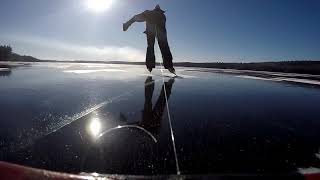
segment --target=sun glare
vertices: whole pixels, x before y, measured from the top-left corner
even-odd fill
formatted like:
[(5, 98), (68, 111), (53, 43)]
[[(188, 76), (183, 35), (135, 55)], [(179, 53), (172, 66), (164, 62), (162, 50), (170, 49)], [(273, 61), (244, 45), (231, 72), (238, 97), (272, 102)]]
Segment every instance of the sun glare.
[(99, 135), (101, 128), (101, 123), (99, 119), (97, 118), (93, 118), (90, 123), (88, 127), (89, 129), (90, 134), (94, 137), (97, 137)]
[(111, 3), (112, 5), (113, 0), (86, 0), (87, 2), (87, 8), (92, 11), (95, 12), (103, 12), (107, 10), (109, 7), (110, 9)]

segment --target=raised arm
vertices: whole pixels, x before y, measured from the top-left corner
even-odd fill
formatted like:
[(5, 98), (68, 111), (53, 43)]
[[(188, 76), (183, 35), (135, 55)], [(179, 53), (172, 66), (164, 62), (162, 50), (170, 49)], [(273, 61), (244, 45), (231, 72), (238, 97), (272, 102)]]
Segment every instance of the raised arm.
[(142, 13), (136, 15), (131, 18), (130, 20), (123, 24), (123, 31), (127, 31), (128, 29), (133, 23), (138, 22), (145, 22), (146, 20), (147, 13), (150, 11), (147, 11), (149, 10), (145, 11)]

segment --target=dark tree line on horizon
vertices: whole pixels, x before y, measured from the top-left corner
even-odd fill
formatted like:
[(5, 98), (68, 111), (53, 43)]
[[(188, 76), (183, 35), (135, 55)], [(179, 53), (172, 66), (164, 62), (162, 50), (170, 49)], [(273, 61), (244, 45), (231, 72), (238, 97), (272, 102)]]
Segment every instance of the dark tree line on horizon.
[(1, 45), (0, 48), (0, 61), (5, 61), (9, 60), (12, 54), (12, 48), (10, 46), (6, 45)]
[[(213, 68), (222, 69), (229, 69), (246, 70), (263, 71), (280, 72), (289, 73), (312, 74), (320, 75), (320, 61), (301, 60), (299, 61), (290, 61), (268, 62), (242, 63), (234, 63), (214, 62), (210, 63), (184, 62), (176, 62), (174, 66), (189, 67)], [(7, 45), (0, 45), (0, 61), (10, 61), (33, 62), (55, 62), (78, 63), (95, 63), (118, 64), (125, 64), (140, 65), (144, 65), (146, 62), (137, 62), (115, 61), (66, 61), (44, 60), (40, 60), (31, 56), (23, 56), (13, 53), (11, 47)], [(161, 65), (158, 62), (157, 65)]]
[(230, 69), (245, 70), (264, 71), (279, 72), (290, 73), (311, 74), (315, 74), (320, 75), (320, 61), (309, 61), (305, 60), (307, 61), (288, 61), (272, 62), (268, 62), (246, 63), (224, 63), (220, 62), (214, 63), (192, 63), (186, 62), (176, 63), (177, 66), (190, 67), (214, 68), (223, 69)]

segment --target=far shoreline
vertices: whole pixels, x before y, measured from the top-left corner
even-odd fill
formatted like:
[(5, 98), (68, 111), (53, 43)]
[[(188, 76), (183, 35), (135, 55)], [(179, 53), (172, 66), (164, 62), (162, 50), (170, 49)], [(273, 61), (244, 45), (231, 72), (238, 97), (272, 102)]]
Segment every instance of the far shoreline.
[[(256, 71), (264, 71), (284, 73), (308, 74), (315, 75), (320, 75), (320, 61), (313, 61), (309, 60), (303, 61), (279, 61), (277, 62), (273, 61), (267, 62), (257, 62), (239, 63), (235, 63), (213, 62), (212, 63), (206, 62), (178, 62), (174, 63), (174, 66), (179, 67), (202, 68), (219, 69), (249, 70)], [(0, 61), (0, 68), (12, 68), (12, 65), (8, 64), (21, 63), (37, 63), (41, 62), (48, 63), (86, 63), (107, 64), (113, 64), (136, 65), (145, 65), (145, 62), (139, 62), (117, 61), (98, 61), (76, 60), (41, 60), (34, 58), (31, 59), (33, 60), (29, 60), (22, 58), (16, 61), (15, 60), (7, 61)], [(160, 63), (156, 63), (157, 66), (160, 66)], [(17, 65), (13, 65), (14, 68)]]

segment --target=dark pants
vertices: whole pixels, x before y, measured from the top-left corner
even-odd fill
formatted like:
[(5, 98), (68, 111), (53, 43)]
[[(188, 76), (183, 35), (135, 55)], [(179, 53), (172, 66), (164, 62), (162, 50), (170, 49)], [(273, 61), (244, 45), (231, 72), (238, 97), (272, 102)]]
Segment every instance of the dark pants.
[(147, 42), (148, 44), (146, 58), (146, 65), (148, 69), (156, 68), (155, 67), (155, 56), (154, 51), (155, 39), (157, 36), (158, 45), (159, 45), (163, 60), (163, 64), (166, 69), (173, 68), (172, 57), (172, 56), (169, 45), (168, 44), (167, 37), (167, 33), (165, 29), (164, 30), (159, 28), (151, 28), (151, 30), (146, 29), (148, 30), (146, 32), (147, 38)]

